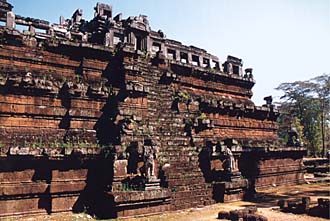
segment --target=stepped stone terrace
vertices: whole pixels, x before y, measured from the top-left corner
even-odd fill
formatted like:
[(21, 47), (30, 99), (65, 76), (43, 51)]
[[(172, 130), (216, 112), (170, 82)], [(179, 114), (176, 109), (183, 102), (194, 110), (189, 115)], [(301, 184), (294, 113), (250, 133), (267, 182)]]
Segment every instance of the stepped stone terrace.
[(184, 45), (175, 40), (167, 39), (163, 31), (152, 31), (147, 16), (142, 15), (123, 18), (121, 14), (112, 16), (112, 6), (100, 3), (96, 4), (94, 18), (89, 21), (84, 20), (82, 10), (76, 10), (70, 19), (60, 18), (59, 24), (51, 24), (46, 21), (18, 15), (12, 11), (13, 6), (5, 0), (0, 0), (0, 194), (0, 217), (17, 215), (51, 213), (70, 211), (75, 212), (87, 212), (100, 218), (124, 217), (151, 214), (243, 199), (258, 190), (275, 185), (289, 185), (303, 182), (303, 171), (302, 158), (306, 151), (297, 141), (297, 133), (290, 132), (291, 143), (285, 144), (277, 135), (278, 126), (276, 121), (279, 114), (270, 97), (265, 98), (266, 104), (257, 107), (251, 99), (255, 82), (251, 68), (243, 69), (243, 60), (229, 55), (225, 62), (197, 47)]

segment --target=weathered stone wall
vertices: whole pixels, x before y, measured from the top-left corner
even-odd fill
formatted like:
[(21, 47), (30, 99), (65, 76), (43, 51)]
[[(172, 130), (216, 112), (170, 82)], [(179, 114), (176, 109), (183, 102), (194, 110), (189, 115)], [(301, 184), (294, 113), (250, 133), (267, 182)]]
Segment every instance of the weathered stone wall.
[(250, 153), (246, 153), (242, 155), (239, 164), (240, 170), (243, 176), (247, 178), (250, 182), (250, 185), (258, 189), (268, 188), (272, 186), (291, 185), (304, 183), (304, 167), (302, 159), (303, 155), (302, 151), (293, 150), (281, 151), (280, 150), (274, 151), (261, 151), (257, 152), (253, 151)]
[[(65, 136), (69, 139), (76, 139), (74, 143), (95, 143), (96, 139), (94, 127), (97, 121), (102, 114), (101, 110), (105, 103), (106, 94), (95, 99), (93, 93), (87, 94), (88, 87), (101, 87), (102, 82), (101, 75), (107, 64), (106, 62), (94, 62), (92, 57), (88, 59), (84, 59), (79, 55), (81, 52), (74, 52), (73, 55), (68, 55), (51, 52), (33, 47), (19, 47), (6, 45), (0, 50), (1, 58), (1, 105), (1, 114), (0, 118), (1, 126), (1, 130), (4, 137), (0, 140), (3, 146), (1, 151), (7, 151), (6, 147), (8, 142), (12, 148), (12, 146), (25, 144), (27, 146), (59, 146)], [(80, 82), (77, 82), (77, 76), (86, 77), (78, 73), (89, 67), (81, 63), (83, 63), (93, 62), (95, 75), (90, 81), (89, 77), (82, 82), (89, 82), (81, 88), (74, 88)], [(71, 82), (75, 84), (70, 91), (61, 92), (64, 82)], [(75, 89), (77, 94), (73, 96), (67, 93), (75, 93)], [(25, 76), (28, 73), (32, 73), (30, 77)], [(88, 55), (88, 49), (84, 52)]]
[(86, 185), (87, 169), (81, 163), (79, 159), (66, 158), (58, 159), (40, 159), (29, 157), (17, 157), (9, 159), (1, 158), (0, 162), (1, 166), (1, 198), (0, 202), (1, 206), (0, 212), (1, 216), (12, 215), (38, 213), (49, 213), (53, 212), (66, 211), (74, 206), (80, 194), (84, 189)]

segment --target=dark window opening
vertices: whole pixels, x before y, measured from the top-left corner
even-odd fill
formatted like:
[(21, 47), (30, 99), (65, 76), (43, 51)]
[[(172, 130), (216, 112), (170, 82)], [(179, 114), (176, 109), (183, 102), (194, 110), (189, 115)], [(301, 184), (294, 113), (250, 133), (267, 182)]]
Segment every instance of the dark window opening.
[(237, 75), (241, 74), (239, 73), (240, 71), (239, 70), (239, 66), (235, 65), (233, 65), (233, 74)]
[(175, 60), (176, 58), (176, 51), (171, 49), (168, 49), (167, 51), (167, 55), (169, 59), (171, 59)]
[(81, 41), (82, 39), (82, 35), (77, 34), (73, 34), (72, 32), (71, 37), (73, 40)]
[(188, 54), (183, 52), (180, 52), (180, 61), (185, 64), (188, 63)]
[(199, 60), (199, 56), (193, 55), (192, 56), (192, 65), (196, 66), (200, 66)]
[(161, 44), (157, 43), (158, 42), (153, 42), (152, 46), (152, 50), (153, 52), (157, 52), (161, 50)]
[(217, 61), (212, 61), (212, 65), (211, 68), (213, 69), (220, 70), (219, 62)]
[(210, 60), (206, 58), (203, 58), (203, 67), (206, 68), (210, 68)]
[(142, 50), (142, 37), (140, 36), (136, 36), (136, 50)]
[(113, 41), (114, 45), (116, 45), (121, 42), (123, 42), (123, 36), (119, 34), (115, 33), (114, 32), (114, 37)]
[(136, 50), (145, 51), (147, 50), (147, 40), (145, 36), (141, 36), (137, 35), (136, 38)]
[(111, 18), (112, 16), (112, 11), (110, 10), (103, 9), (103, 15), (105, 15), (107, 17)]

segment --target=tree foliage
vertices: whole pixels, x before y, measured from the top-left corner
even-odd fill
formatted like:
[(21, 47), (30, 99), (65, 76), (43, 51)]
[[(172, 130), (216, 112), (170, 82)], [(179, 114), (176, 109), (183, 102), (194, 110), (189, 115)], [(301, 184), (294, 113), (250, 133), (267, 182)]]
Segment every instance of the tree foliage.
[(276, 89), (284, 92), (284, 94), (281, 98), (281, 102), (279, 107), (282, 113), (281, 117), (279, 119), (280, 127), (279, 134), (282, 138), (287, 139), (287, 131), (294, 127), (297, 129), (301, 136), (301, 138), (307, 147), (310, 153), (314, 155), (320, 153), (324, 156), (326, 149), (329, 149), (330, 129), (330, 74), (324, 74), (322, 75), (307, 81), (298, 81), (291, 83), (282, 83)]

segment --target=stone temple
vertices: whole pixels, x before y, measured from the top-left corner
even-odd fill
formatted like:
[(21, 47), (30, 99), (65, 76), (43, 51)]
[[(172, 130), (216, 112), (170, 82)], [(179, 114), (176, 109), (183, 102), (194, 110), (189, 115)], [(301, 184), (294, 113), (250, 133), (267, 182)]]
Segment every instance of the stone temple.
[(147, 16), (142, 15), (123, 18), (121, 14), (113, 16), (112, 6), (100, 3), (96, 4), (94, 18), (89, 21), (84, 20), (82, 10), (76, 10), (70, 19), (60, 18), (59, 24), (51, 24), (47, 21), (17, 15), (12, 12), (13, 6), (5, 0), (0, 0), (0, 204), (0, 217), (25, 214), (52, 213), (69, 211), (90, 213), (100, 218), (124, 217), (157, 213), (243, 199), (258, 190), (276, 185), (289, 185), (303, 182), (302, 158), (306, 150), (295, 142), (283, 143), (277, 135), (278, 126), (276, 121), (279, 114), (270, 97), (265, 98), (267, 104), (257, 107), (251, 100), (253, 87), (255, 83), (251, 67), (244, 70), (242, 60), (229, 55), (226, 61), (220, 62), (218, 58), (197, 47), (183, 45), (179, 41), (168, 39), (162, 31), (152, 31)]

